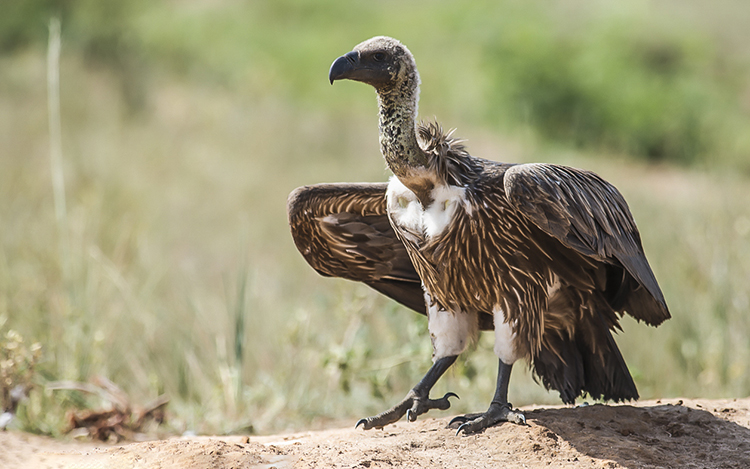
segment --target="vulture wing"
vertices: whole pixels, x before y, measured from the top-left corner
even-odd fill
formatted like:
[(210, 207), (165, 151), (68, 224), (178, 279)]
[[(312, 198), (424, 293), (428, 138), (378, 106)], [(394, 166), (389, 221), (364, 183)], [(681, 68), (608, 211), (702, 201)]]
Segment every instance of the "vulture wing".
[(670, 317), (665, 300), (644, 254), (639, 233), (626, 202), (617, 189), (594, 173), (562, 166), (545, 164), (524, 164), (514, 166), (507, 170), (504, 177), (505, 196), (520, 212), (542, 230), (567, 246), (591, 258), (610, 264), (622, 266), (626, 271), (620, 280), (620, 290), (617, 294), (629, 315), (656, 326)]
[(422, 314), (426, 314), (425, 301), (420, 279), (402, 243), (397, 238), (388, 220), (385, 201), (386, 183), (371, 184), (362, 183), (358, 184), (323, 184), (300, 187), (290, 194), (287, 206), (290, 227), (295, 244), (308, 263), (321, 275), (348, 279), (362, 282), (402, 304)]

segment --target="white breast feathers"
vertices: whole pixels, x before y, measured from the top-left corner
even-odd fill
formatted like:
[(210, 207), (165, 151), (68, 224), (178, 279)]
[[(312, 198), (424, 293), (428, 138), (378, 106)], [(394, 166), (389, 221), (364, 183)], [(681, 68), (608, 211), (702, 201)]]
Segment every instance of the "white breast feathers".
[(390, 180), (386, 194), (388, 210), (395, 224), (407, 231), (420, 234), (426, 238), (430, 238), (440, 235), (450, 223), (456, 213), (457, 208), (461, 207), (470, 214), (472, 209), (466, 198), (466, 189), (458, 186), (444, 185), (436, 186), (430, 194), (433, 200), (429, 206), (424, 208), (412, 191), (402, 184), (398, 178), (394, 176)]

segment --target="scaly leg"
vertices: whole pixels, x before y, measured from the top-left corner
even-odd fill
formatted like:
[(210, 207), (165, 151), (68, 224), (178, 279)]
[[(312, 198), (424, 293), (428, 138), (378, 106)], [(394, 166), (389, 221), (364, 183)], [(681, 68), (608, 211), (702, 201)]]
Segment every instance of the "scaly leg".
[(496, 391), (489, 408), (486, 413), (473, 414), (469, 414), (455, 418), (449, 423), (449, 427), (455, 428), (454, 424), (459, 424), (457, 431), (457, 435), (463, 431), (467, 434), (479, 432), (504, 421), (512, 422), (518, 424), (526, 424), (525, 416), (519, 411), (514, 411), (511, 404), (507, 401), (508, 387), (512, 365), (508, 365), (499, 360), (498, 374)]
[(429, 399), (429, 392), (437, 381), (455, 361), (457, 355), (438, 358), (422, 379), (407, 395), (399, 404), (380, 414), (359, 420), (355, 426), (364, 425), (363, 429), (380, 428), (397, 421), (406, 413), (408, 421), (415, 421), (417, 417), (431, 409), (447, 410), (450, 406), (449, 397), (458, 397), (455, 393), (449, 392), (439, 399)]

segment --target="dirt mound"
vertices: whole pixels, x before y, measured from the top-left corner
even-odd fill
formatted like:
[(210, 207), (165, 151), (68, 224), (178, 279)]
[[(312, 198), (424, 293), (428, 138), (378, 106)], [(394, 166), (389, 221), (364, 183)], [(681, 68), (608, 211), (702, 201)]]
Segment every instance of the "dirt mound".
[(449, 418), (425, 419), (412, 423), (400, 422), (383, 430), (361, 431), (352, 428), (259, 437), (204, 437), (180, 438), (115, 446), (103, 446), (69, 444), (18, 433), (0, 433), (0, 467), (57, 468), (290, 468), (335, 467), (360, 468), (421, 467), (430, 468), (441, 467), (484, 468), (488, 467), (653, 468), (750, 468), (750, 398), (734, 400), (678, 400), (644, 401), (634, 405), (596, 405), (573, 408), (524, 408), (529, 426), (505, 424), (477, 435), (455, 437), (455, 430), (445, 428)]

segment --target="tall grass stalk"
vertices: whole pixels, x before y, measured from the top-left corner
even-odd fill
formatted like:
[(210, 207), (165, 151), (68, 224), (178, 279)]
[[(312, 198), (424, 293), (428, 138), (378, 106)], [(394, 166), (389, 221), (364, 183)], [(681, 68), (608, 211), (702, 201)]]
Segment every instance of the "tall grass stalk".
[(241, 402), (242, 389), (243, 385), (243, 373), (245, 330), (245, 319), (247, 311), (247, 302), (246, 298), (247, 286), (247, 269), (244, 263), (242, 269), (239, 275), (235, 311), (234, 334), (234, 367), (236, 371), (236, 395), (238, 402)]
[[(233, 349), (234, 355), (233, 365), (235, 383), (234, 384), (235, 395), (234, 399), (240, 406), (242, 403), (243, 377), (243, 369), (245, 354), (245, 348), (246, 335), (245, 328), (248, 304), (247, 292), (248, 288), (248, 271), (247, 254), (245, 249), (240, 249), (240, 255), (241, 257), (237, 279), (234, 313)], [(245, 233), (246, 229), (241, 231)]]
[(61, 46), (61, 22), (59, 18), (54, 17), (49, 20), (49, 37), (47, 57), (48, 118), (49, 131), (50, 161), (56, 224), (58, 229), (59, 250), (62, 267), (63, 278), (68, 282), (70, 272), (67, 233), (67, 214), (63, 165), (62, 139), (60, 103), (60, 75), (59, 70)]

